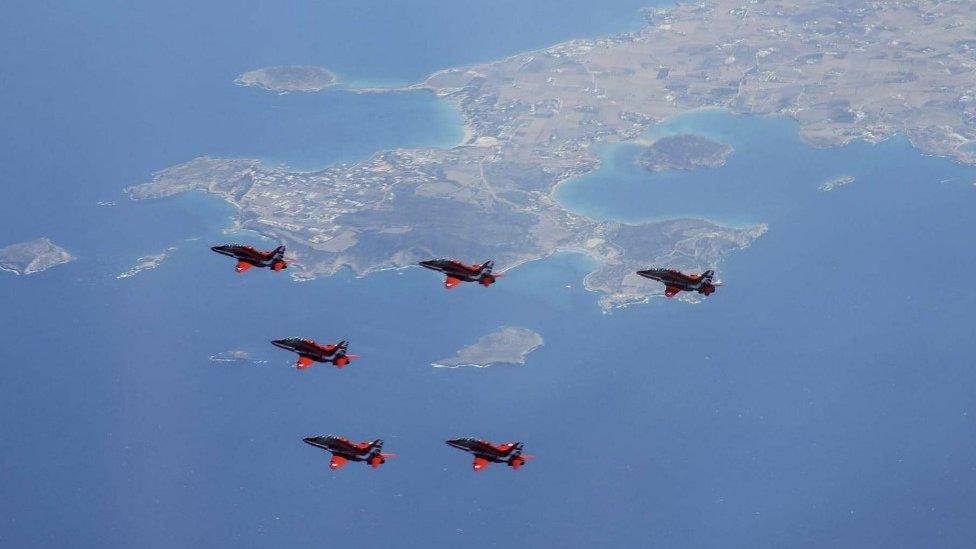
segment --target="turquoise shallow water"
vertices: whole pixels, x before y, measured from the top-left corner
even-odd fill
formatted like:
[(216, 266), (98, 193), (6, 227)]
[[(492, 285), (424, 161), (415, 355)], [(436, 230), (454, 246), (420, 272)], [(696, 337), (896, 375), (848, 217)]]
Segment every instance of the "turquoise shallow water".
[[(261, 271), (238, 277), (207, 245), (254, 235), (224, 235), (231, 209), (198, 193), (141, 204), (118, 199), (118, 189), (164, 166), (202, 154), (250, 154), (308, 165), (367, 156), (383, 147), (450, 144), (459, 131), (444, 105), (423, 94), (359, 96), (339, 91), (313, 96), (277, 96), (228, 85), (236, 71), (329, 48), (287, 28), (338, 29), (359, 11), (307, 23), (288, 9), (248, 6), (225, 21), (224, 9), (202, 7), (194, 18), (176, 7), (84, 13), (39, 4), (23, 13), (21, 28), (53, 20), (50, 53), (36, 46), (6, 96), (3, 137), (8, 163), (2, 234), (11, 241), (47, 234), (77, 252), (78, 261), (31, 277), (0, 276), (6, 311), (0, 318), (0, 400), (4, 408), (0, 546), (213, 546), (529, 546), (966, 546), (976, 534), (973, 417), (973, 245), (976, 171), (945, 160), (921, 156), (902, 139), (817, 150), (800, 143), (792, 122), (705, 112), (675, 119), (662, 131), (692, 131), (734, 144), (737, 152), (723, 168), (649, 178), (629, 164), (625, 145), (602, 171), (564, 186), (559, 197), (571, 208), (599, 217), (634, 221), (691, 214), (737, 223), (767, 222), (771, 230), (748, 249), (731, 255), (719, 266), (725, 287), (696, 307), (663, 299), (603, 316), (581, 282), (593, 263), (568, 253), (518, 267), (497, 285), (444, 292), (434, 274), (416, 268), (357, 279), (346, 274), (302, 284)], [(513, 53), (540, 40), (602, 31), (634, 16), (625, 4), (619, 13), (592, 7), (524, 38), (510, 11), (462, 28), (495, 29), (499, 40), (473, 52), (412, 32), (392, 37), (414, 45), (415, 67), (403, 67), (404, 47), (387, 59), (374, 34), (334, 67), (340, 74), (402, 81), (426, 70), (440, 47), (445, 64)], [(524, 367), (444, 370), (429, 364), (504, 323), (532, 328), (547, 340)], [(328, 431), (359, 438), (383, 437), (397, 457), (379, 471), (351, 466), (333, 475), (324, 457), (300, 442), (301, 436)], [(362, 361), (342, 371), (319, 367), (299, 375), (267, 340), (292, 335), (351, 340)], [(499, 467), (475, 476), (467, 459), (441, 442), (460, 435), (523, 440), (537, 459), (516, 473)], [(114, 278), (137, 258), (169, 247), (178, 247), (159, 267), (123, 281)], [(65, 88), (26, 86), (44, 70), (42, 60), (80, 78)], [(93, 31), (101, 56), (77, 54), (64, 66), (75, 27)], [(248, 348), (264, 365), (210, 363), (208, 356), (232, 348)], [(406, 7), (373, 10), (375, 28), (393, 28)], [(824, 178), (850, 174), (857, 181), (828, 194), (816, 190)], [(80, 85), (83, 68), (103, 76), (90, 87)], [(357, 20), (344, 39), (356, 38), (367, 22)], [(530, 14), (557, 8), (541, 3), (525, 9)], [(112, 38), (130, 46), (110, 55)], [(94, 206), (102, 199), (119, 200), (117, 207)]]
[[(843, 176), (852, 176), (855, 180), (891, 178), (893, 187), (901, 180), (963, 185), (973, 181), (973, 169), (961, 165), (935, 160), (915, 160), (902, 137), (874, 145), (858, 141), (842, 147), (816, 148), (805, 146), (801, 140), (795, 122), (782, 117), (735, 116), (721, 110), (703, 110), (670, 119), (647, 135), (648, 141), (667, 135), (690, 133), (731, 145), (735, 150), (723, 167), (685, 171), (649, 172), (634, 163), (642, 145), (627, 143), (603, 145), (598, 149), (603, 160), (602, 169), (559, 187), (557, 198), (571, 209), (598, 219), (611, 218), (630, 222), (679, 217), (703, 217), (738, 226), (750, 225), (787, 215), (800, 203), (820, 196), (819, 187), (826, 181)], [(892, 161), (904, 168), (904, 174), (881, 169)], [(791, 157), (782, 158), (787, 149)]]

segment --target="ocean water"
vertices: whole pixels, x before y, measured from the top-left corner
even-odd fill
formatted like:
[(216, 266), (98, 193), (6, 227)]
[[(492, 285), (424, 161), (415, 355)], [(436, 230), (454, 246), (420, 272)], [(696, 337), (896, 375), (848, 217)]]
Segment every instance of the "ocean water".
[[(594, 264), (568, 253), (518, 267), (497, 285), (443, 291), (439, 278), (419, 269), (299, 283), (267, 272), (233, 273), (231, 264), (206, 249), (213, 242), (259, 237), (226, 234), (231, 207), (198, 193), (136, 204), (119, 195), (120, 187), (146, 180), (153, 171), (202, 154), (255, 156), (307, 169), (397, 146), (449, 146), (461, 136), (455, 112), (425, 93), (361, 95), (347, 91), (279, 96), (229, 84), (240, 71), (271, 63), (323, 63), (351, 83), (409, 83), (438, 68), (499, 57), (573, 37), (611, 33), (637, 24), (636, 4), (553, 3), (458, 5), (420, 2), (401, 5), (322, 3), (64, 7), (53, 3), (18, 3), (2, 24), (0, 59), (13, 77), (1, 87), (2, 243), (48, 235), (76, 253), (78, 261), (29, 277), (0, 276), (0, 372), (1, 436), (0, 545), (16, 547), (411, 546), (781, 546), (965, 547), (976, 534), (973, 338), (975, 169), (918, 154), (904, 139), (817, 150), (804, 146), (789, 120), (702, 112), (671, 120), (660, 132), (695, 132), (733, 144), (737, 151), (722, 169), (652, 176), (629, 163), (627, 146), (609, 147), (602, 171), (563, 186), (558, 197), (574, 211), (627, 221), (697, 214), (732, 223), (768, 222), (769, 233), (719, 266), (725, 286), (699, 306), (661, 299), (603, 316), (581, 280)], [(506, 323), (534, 329), (547, 340), (524, 367), (445, 370), (428, 364)], [(337, 474), (328, 470), (328, 458), (299, 440), (319, 432), (383, 440), (396, 457), (378, 471), (352, 463)], [(319, 366), (300, 374), (289, 367), (294, 357), (266, 343), (289, 334), (350, 341), (362, 360), (341, 371)], [(468, 457), (442, 443), (460, 434), (523, 442), (537, 459), (516, 473), (501, 466), (474, 475)], [(157, 268), (118, 281), (137, 257), (177, 247)], [(208, 356), (240, 347), (266, 364), (213, 363)], [(816, 190), (825, 178), (852, 174), (856, 182), (828, 193)]]
[[(784, 117), (733, 116), (724, 110), (706, 109), (668, 119), (648, 132), (643, 141), (648, 142), (668, 135), (695, 134), (733, 147), (733, 152), (721, 168), (652, 172), (635, 165), (636, 160), (645, 145), (632, 143), (601, 144), (597, 147), (603, 161), (600, 169), (558, 189), (557, 198), (569, 208), (597, 219), (611, 218), (631, 223), (679, 217), (703, 217), (735, 226), (747, 226), (790, 215), (796, 206), (821, 197), (820, 185), (840, 177), (853, 177), (856, 181), (879, 177), (876, 160), (881, 157), (894, 157), (907, 171), (906, 176), (934, 181), (938, 184), (965, 184), (973, 181), (973, 170), (962, 165), (901, 159), (908, 155), (895, 153), (906, 145), (901, 137), (876, 145), (858, 141), (844, 147), (817, 148), (805, 146), (800, 137), (796, 123)], [(772, 157), (786, 149), (794, 156), (788, 163)]]

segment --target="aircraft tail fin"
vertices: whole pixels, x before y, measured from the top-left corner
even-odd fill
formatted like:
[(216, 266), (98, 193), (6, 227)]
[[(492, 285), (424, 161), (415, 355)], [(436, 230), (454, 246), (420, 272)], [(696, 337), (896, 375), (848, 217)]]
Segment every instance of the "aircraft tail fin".
[(486, 287), (496, 282), (498, 278), (502, 276), (502, 274), (492, 274), (494, 263), (492, 260), (487, 260), (479, 267), (479, 276), (478, 280), (481, 285)]
[(519, 454), (509, 461), (509, 466), (516, 470), (520, 468), (527, 462), (535, 458), (535, 455)]
[(370, 466), (375, 469), (379, 468), (383, 464), (385, 463), (388, 458), (396, 457), (396, 454), (386, 453), (376, 453), (367, 460)]
[(284, 245), (280, 245), (273, 250), (272, 253), (271, 268), (276, 271), (280, 271), (283, 269), (287, 268), (287, 263), (284, 259), (285, 247)]
[(383, 441), (380, 439), (376, 439), (370, 443), (369, 449), (369, 453), (367, 461), (372, 468), (377, 468), (385, 462), (387, 458), (395, 457), (396, 454), (382, 453)]
[(333, 364), (338, 368), (342, 368), (349, 364), (352, 360), (360, 358), (360, 355), (349, 354), (347, 353), (348, 345), (348, 341), (343, 340), (338, 343), (335, 348), (334, 356), (332, 360)]

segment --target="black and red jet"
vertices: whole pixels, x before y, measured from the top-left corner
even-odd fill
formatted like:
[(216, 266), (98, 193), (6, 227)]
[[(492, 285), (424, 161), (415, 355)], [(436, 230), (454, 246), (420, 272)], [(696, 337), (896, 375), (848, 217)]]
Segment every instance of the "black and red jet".
[(682, 291), (693, 291), (707, 296), (712, 294), (718, 285), (713, 283), (714, 271), (708, 270), (701, 274), (685, 274), (672, 269), (654, 268), (636, 272), (640, 276), (661, 282), (666, 285), (665, 296), (670, 298)]
[(454, 288), (462, 282), (477, 282), (486, 287), (496, 282), (502, 275), (492, 273), (494, 262), (489, 260), (481, 264), (469, 265), (454, 259), (434, 259), (436, 260), (420, 261), (420, 266), (440, 272), (446, 275), (444, 286), (448, 289)]
[(295, 367), (300, 370), (308, 369), (314, 362), (326, 363), (330, 362), (338, 368), (343, 368), (352, 360), (360, 357), (356, 355), (347, 354), (348, 346), (348, 341), (341, 341), (337, 344), (319, 344), (312, 340), (300, 338), (287, 338), (272, 341), (272, 345), (297, 353), (299, 357)]
[(264, 251), (258, 250), (249, 245), (233, 244), (210, 247), (213, 251), (226, 256), (233, 257), (238, 260), (235, 270), (239, 273), (246, 271), (252, 267), (267, 268), (277, 271), (287, 268), (287, 263), (284, 259), (285, 246), (279, 246), (273, 250), (269, 251)]
[(473, 469), (478, 472), (483, 469), (490, 463), (504, 463), (517, 470), (529, 460), (535, 457), (523, 454), (523, 446), (521, 442), (498, 444), (493, 444), (485, 440), (470, 438), (460, 438), (445, 441), (450, 446), (474, 454)]
[(305, 443), (330, 452), (332, 456), (330, 463), (330, 469), (335, 470), (339, 469), (350, 461), (365, 462), (375, 469), (384, 463), (387, 458), (395, 457), (394, 454), (382, 453), (383, 441), (378, 439), (373, 441), (354, 443), (343, 437), (332, 435), (320, 435), (302, 439)]

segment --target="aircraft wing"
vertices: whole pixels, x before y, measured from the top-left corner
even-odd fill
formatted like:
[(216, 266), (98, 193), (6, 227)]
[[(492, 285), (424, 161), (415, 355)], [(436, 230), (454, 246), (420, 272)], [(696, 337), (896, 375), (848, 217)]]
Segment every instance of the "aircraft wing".
[(240, 273), (244, 272), (252, 267), (253, 265), (244, 261), (238, 261), (238, 262), (235, 269), (236, 272)]
[(330, 464), (330, 469), (337, 470), (341, 468), (348, 463), (348, 459), (338, 454), (334, 454), (331, 459)]
[(473, 463), (473, 468), (475, 471), (479, 471), (485, 468), (490, 462), (486, 459), (479, 456), (475, 456)]
[(666, 286), (665, 296), (670, 298), (672, 297), (681, 291), (680, 287), (669, 285)]
[(461, 281), (460, 279), (450, 276), (448, 276), (444, 283), (446, 289), (451, 289), (459, 285)]
[(315, 362), (312, 358), (305, 356), (300, 356), (297, 363), (297, 369), (302, 370), (306, 369), (311, 366)]

